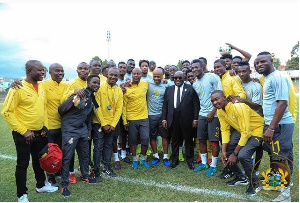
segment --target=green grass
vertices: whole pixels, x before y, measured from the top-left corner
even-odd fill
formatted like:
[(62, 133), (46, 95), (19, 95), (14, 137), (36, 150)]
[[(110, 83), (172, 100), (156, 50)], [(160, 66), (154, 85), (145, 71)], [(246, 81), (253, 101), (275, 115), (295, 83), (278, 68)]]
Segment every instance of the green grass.
[[(102, 182), (95, 185), (90, 185), (80, 182), (74, 185), (70, 185), (70, 189), (72, 194), (71, 198), (63, 198), (59, 192), (48, 194), (35, 194), (35, 181), (33, 171), (31, 165), (28, 166), (27, 184), (30, 201), (47, 202), (62, 202), (66, 201), (75, 202), (128, 202), (160, 202), (164, 201), (189, 202), (200, 201), (215, 202), (230, 202), (253, 201), (255, 200), (237, 198), (226, 196), (209, 195), (204, 193), (195, 193), (180, 191), (170, 188), (164, 188), (152, 185), (147, 185), (136, 183), (126, 182), (114, 179), (105, 178)], [(175, 185), (212, 190), (218, 190), (236, 194), (245, 198), (244, 193), (247, 187), (246, 186), (232, 187), (226, 187), (226, 180), (221, 180), (215, 177), (205, 178), (203, 172), (194, 172), (188, 169), (185, 162), (181, 162), (177, 168), (173, 169), (164, 167), (162, 161), (156, 166), (149, 169), (140, 166), (137, 171), (132, 170), (130, 165), (122, 162), (122, 169), (119, 171), (114, 171), (122, 178), (128, 178), (132, 180), (143, 180), (146, 182), (167, 183)], [(0, 158), (0, 202), (7, 202), (16, 201), (16, 189), (14, 173), (16, 161), (7, 159)], [(298, 118), (295, 127), (293, 139), (294, 145), (294, 165), (295, 167), (293, 177), (294, 186), (292, 188), (292, 201), (299, 201), (299, 143), (299, 122)], [(4, 121), (2, 116), (0, 116), (0, 154), (16, 156), (15, 148), (10, 129), (6, 122)], [(267, 155), (265, 152), (260, 169), (267, 170), (269, 163)], [(258, 196), (264, 198), (270, 195), (276, 196), (278, 192), (268, 193), (261, 191)], [(218, 169), (223, 168), (219, 160)], [(78, 166), (78, 160), (74, 161)], [(0, 104), (0, 109), (2, 109), (2, 104)], [(148, 160), (152, 161), (152, 156)]]

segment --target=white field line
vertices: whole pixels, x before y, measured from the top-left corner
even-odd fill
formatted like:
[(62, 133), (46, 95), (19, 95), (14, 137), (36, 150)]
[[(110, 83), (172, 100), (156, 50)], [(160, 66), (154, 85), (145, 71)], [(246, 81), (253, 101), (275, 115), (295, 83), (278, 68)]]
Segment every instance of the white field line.
[[(149, 186), (154, 186), (156, 187), (169, 189), (178, 191), (192, 193), (210, 195), (217, 196), (221, 196), (243, 200), (252, 200), (260, 202), (263, 201), (262, 199), (257, 196), (252, 197), (248, 197), (244, 195), (239, 195), (232, 192), (223, 191), (214, 189), (199, 188), (195, 187), (186, 186), (178, 184), (165, 182), (158, 182), (151, 180), (136, 179), (132, 178), (122, 177), (117, 177), (111, 178), (107, 176), (102, 177), (105, 178), (117, 181), (129, 183), (138, 184)], [(15, 160), (16, 160), (16, 157), (2, 154), (0, 154), (0, 158), (4, 159)]]

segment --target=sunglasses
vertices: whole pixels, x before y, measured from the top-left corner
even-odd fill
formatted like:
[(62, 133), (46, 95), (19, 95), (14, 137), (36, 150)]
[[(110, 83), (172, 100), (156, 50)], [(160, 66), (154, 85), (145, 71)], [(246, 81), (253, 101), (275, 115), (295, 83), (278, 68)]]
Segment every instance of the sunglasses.
[(174, 80), (182, 80), (184, 78), (182, 77), (174, 77)]

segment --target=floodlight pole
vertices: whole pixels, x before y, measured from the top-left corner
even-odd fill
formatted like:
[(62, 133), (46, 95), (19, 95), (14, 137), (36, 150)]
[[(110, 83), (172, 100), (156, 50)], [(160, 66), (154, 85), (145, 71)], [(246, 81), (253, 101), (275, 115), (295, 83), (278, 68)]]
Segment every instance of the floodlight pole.
[(107, 31), (107, 39), (106, 40), (108, 44), (108, 62), (110, 60), (109, 53), (109, 44), (111, 40), (110, 31)]

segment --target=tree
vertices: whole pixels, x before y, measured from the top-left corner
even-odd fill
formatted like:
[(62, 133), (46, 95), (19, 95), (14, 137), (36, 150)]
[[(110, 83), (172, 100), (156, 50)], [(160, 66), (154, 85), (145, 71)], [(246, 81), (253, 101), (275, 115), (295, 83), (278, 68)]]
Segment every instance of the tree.
[(296, 45), (294, 45), (293, 49), (292, 47), (291, 55), (291, 59), (288, 60), (286, 64), (286, 70), (298, 70), (299, 68), (299, 40)]
[(276, 68), (278, 68), (281, 64), (280, 59), (275, 57), (273, 59), (273, 63)]
[(93, 60), (97, 60), (100, 61), (101, 65), (102, 63), (102, 61), (99, 56), (95, 56), (91, 59)]
[(183, 60), (179, 60), (177, 64), (178, 71), (179, 70), (183, 69), (182, 68), (182, 64)]

